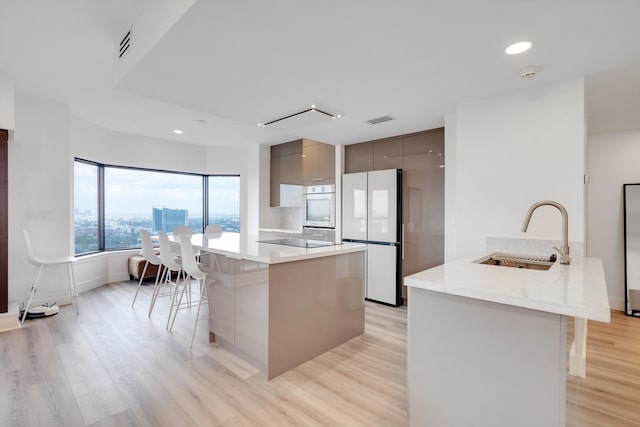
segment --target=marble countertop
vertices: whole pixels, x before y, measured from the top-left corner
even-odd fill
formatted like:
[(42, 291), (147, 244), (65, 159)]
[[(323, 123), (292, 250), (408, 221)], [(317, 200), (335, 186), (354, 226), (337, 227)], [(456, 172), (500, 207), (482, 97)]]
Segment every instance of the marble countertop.
[(201, 234), (194, 234), (191, 239), (194, 248), (199, 250), (263, 263), (274, 264), (349, 253), (366, 250), (366, 245), (357, 243), (346, 243), (315, 248), (301, 248), (268, 243), (256, 242), (260, 238), (256, 235), (249, 235), (241, 233), (224, 232), (218, 237)]
[(581, 318), (606, 322), (610, 322), (610, 310), (602, 261), (596, 258), (585, 258), (569, 265), (561, 265), (558, 261), (547, 271), (523, 269), (480, 264), (473, 262), (484, 257), (476, 256), (454, 261), (405, 277), (403, 282), (409, 287), (433, 291), (470, 298)]

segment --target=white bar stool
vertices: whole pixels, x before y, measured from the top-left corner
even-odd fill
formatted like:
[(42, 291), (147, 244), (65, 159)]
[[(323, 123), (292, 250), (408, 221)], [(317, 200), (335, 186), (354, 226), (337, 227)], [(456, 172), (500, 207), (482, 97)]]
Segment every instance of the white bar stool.
[(187, 275), (179, 300), (175, 306), (175, 310), (169, 331), (172, 330), (177, 314), (180, 309), (189, 308), (192, 306), (191, 300), (183, 305), (182, 300), (188, 286), (191, 293), (190, 285), (186, 282), (192, 278), (196, 279), (199, 285), (200, 296), (199, 296), (196, 315), (190, 343), (189, 347), (191, 348), (193, 343), (201, 307), (203, 301), (207, 302), (207, 292), (206, 279), (209, 273), (208, 268), (196, 262), (196, 256), (191, 242), (188, 236), (181, 235), (179, 240), (181, 249), (182, 266)]
[(162, 266), (162, 261), (156, 253), (148, 230), (144, 229), (139, 229), (142, 247), (142, 255), (145, 259), (145, 263), (134, 298), (131, 307), (133, 308), (146, 273), (149, 264), (158, 266), (154, 287), (154, 294), (159, 282)]
[(22, 229), (25, 240), (27, 252), (27, 256), (30, 263), (36, 266), (35, 270), (30, 283), (30, 291), (26, 306), (24, 308), (24, 313), (21, 318), (20, 325), (22, 325), (26, 317), (39, 282), (42, 271), (46, 266), (63, 265), (67, 265), (68, 285), (68, 293), (72, 300), (72, 305), (74, 304), (73, 299), (75, 299), (76, 314), (79, 314), (78, 303), (78, 296), (73, 268), (73, 264), (76, 260), (75, 256), (59, 257), (51, 257), (45, 258), (34, 255), (33, 248), (29, 233), (26, 229)]
[[(166, 327), (168, 330), (171, 317), (171, 311), (173, 308), (176, 298), (181, 277), (183, 272), (180, 258), (172, 252), (172, 246), (168, 236), (165, 232), (159, 232), (158, 234), (160, 251), (159, 257), (164, 268), (161, 278), (162, 286), (156, 286), (152, 297), (152, 301), (149, 312), (149, 316), (150, 316), (155, 305), (155, 303), (159, 295), (159, 291), (161, 287), (170, 286), (169, 291), (169, 295), (171, 298), (171, 309), (168, 316)], [(175, 283), (171, 277), (174, 272), (178, 273)]]

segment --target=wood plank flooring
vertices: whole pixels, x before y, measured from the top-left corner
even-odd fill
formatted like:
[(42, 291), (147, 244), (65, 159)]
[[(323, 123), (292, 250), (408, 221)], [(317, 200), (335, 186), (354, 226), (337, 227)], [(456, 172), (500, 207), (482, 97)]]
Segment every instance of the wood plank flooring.
[[(60, 314), (50, 318), (27, 321), (22, 329), (0, 334), (0, 426), (225, 426), (406, 426), (406, 310), (366, 303), (366, 333), (268, 382), (255, 368), (215, 344), (208, 344), (206, 313), (202, 314), (193, 350), (188, 348), (193, 318), (189, 310), (180, 311), (172, 334), (165, 330), (168, 300), (159, 300), (150, 319), (147, 314), (152, 287), (144, 286), (134, 308), (130, 306), (136, 286), (133, 281), (107, 285), (80, 295), (80, 316), (70, 306), (62, 307)], [(614, 313), (611, 324), (589, 323), (587, 379), (570, 378), (567, 385), (568, 426), (640, 426), (640, 320)]]

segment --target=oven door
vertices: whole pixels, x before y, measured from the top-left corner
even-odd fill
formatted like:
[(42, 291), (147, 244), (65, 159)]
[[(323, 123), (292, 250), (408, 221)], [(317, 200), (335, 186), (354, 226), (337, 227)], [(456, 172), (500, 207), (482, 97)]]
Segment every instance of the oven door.
[(307, 226), (318, 227), (335, 228), (335, 193), (316, 193), (314, 194), (305, 194), (304, 198), (305, 210), (304, 225)]

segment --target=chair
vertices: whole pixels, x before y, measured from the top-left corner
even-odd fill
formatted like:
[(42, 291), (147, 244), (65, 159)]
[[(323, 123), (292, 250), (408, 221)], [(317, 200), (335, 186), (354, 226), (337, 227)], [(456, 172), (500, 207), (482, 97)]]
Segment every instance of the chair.
[[(203, 301), (207, 301), (207, 292), (206, 279), (209, 273), (208, 268), (196, 262), (196, 256), (190, 239), (186, 238), (180, 238), (181, 255), (183, 268), (188, 276), (188, 281), (192, 278), (196, 279), (199, 285), (200, 293), (195, 320), (189, 347), (191, 348), (194, 340), (197, 325), (201, 306)], [(182, 306), (182, 300), (188, 286), (185, 281), (178, 303), (177, 303), (169, 331), (171, 331), (175, 322), (176, 317), (179, 310), (185, 308), (189, 308), (193, 305), (189, 302)]]
[[(172, 302), (171, 307), (172, 309), (182, 273), (182, 266), (180, 258), (173, 253), (171, 243), (166, 232), (159, 232), (158, 236), (160, 252), (159, 256), (164, 270), (161, 276), (160, 282), (162, 283), (162, 286), (155, 286), (149, 311), (149, 315), (150, 317), (159, 294), (159, 290), (169, 285), (171, 287), (168, 295), (171, 296)], [(178, 273), (175, 283), (173, 282), (171, 277), (174, 272)], [(169, 313), (169, 318), (167, 322), (167, 328), (171, 317), (171, 309)], [(170, 290), (175, 287), (174, 291)]]
[(144, 229), (139, 229), (142, 247), (142, 255), (145, 259), (145, 263), (133, 301), (131, 307), (133, 308), (148, 267), (151, 264), (159, 267), (156, 274), (156, 279), (154, 285), (154, 291), (158, 284), (162, 267), (162, 261), (156, 253), (148, 230)]
[(68, 292), (73, 304), (73, 299), (75, 299), (76, 314), (79, 314), (78, 303), (78, 296), (73, 268), (73, 264), (76, 260), (75, 256), (45, 258), (34, 255), (33, 247), (29, 233), (26, 229), (22, 229), (26, 245), (27, 255), (28, 261), (36, 267), (30, 283), (30, 290), (28, 299), (20, 323), (22, 325), (26, 317), (39, 282), (42, 271), (46, 266), (67, 265), (68, 285)]
[[(193, 231), (191, 227), (187, 226), (175, 226), (173, 229), (173, 236), (175, 237), (183, 235), (189, 236), (190, 239), (193, 234)], [(195, 254), (198, 260), (200, 256), (200, 252), (196, 250)], [(180, 253), (180, 249), (178, 244), (176, 247), (177, 253)]]
[(212, 224), (206, 226), (204, 235), (205, 234), (209, 237), (219, 237), (222, 235), (223, 231), (222, 227), (218, 225)]
[(173, 229), (173, 234), (174, 236), (183, 235), (187, 235), (191, 236), (193, 235), (193, 231), (191, 227), (189, 226), (175, 226)]

